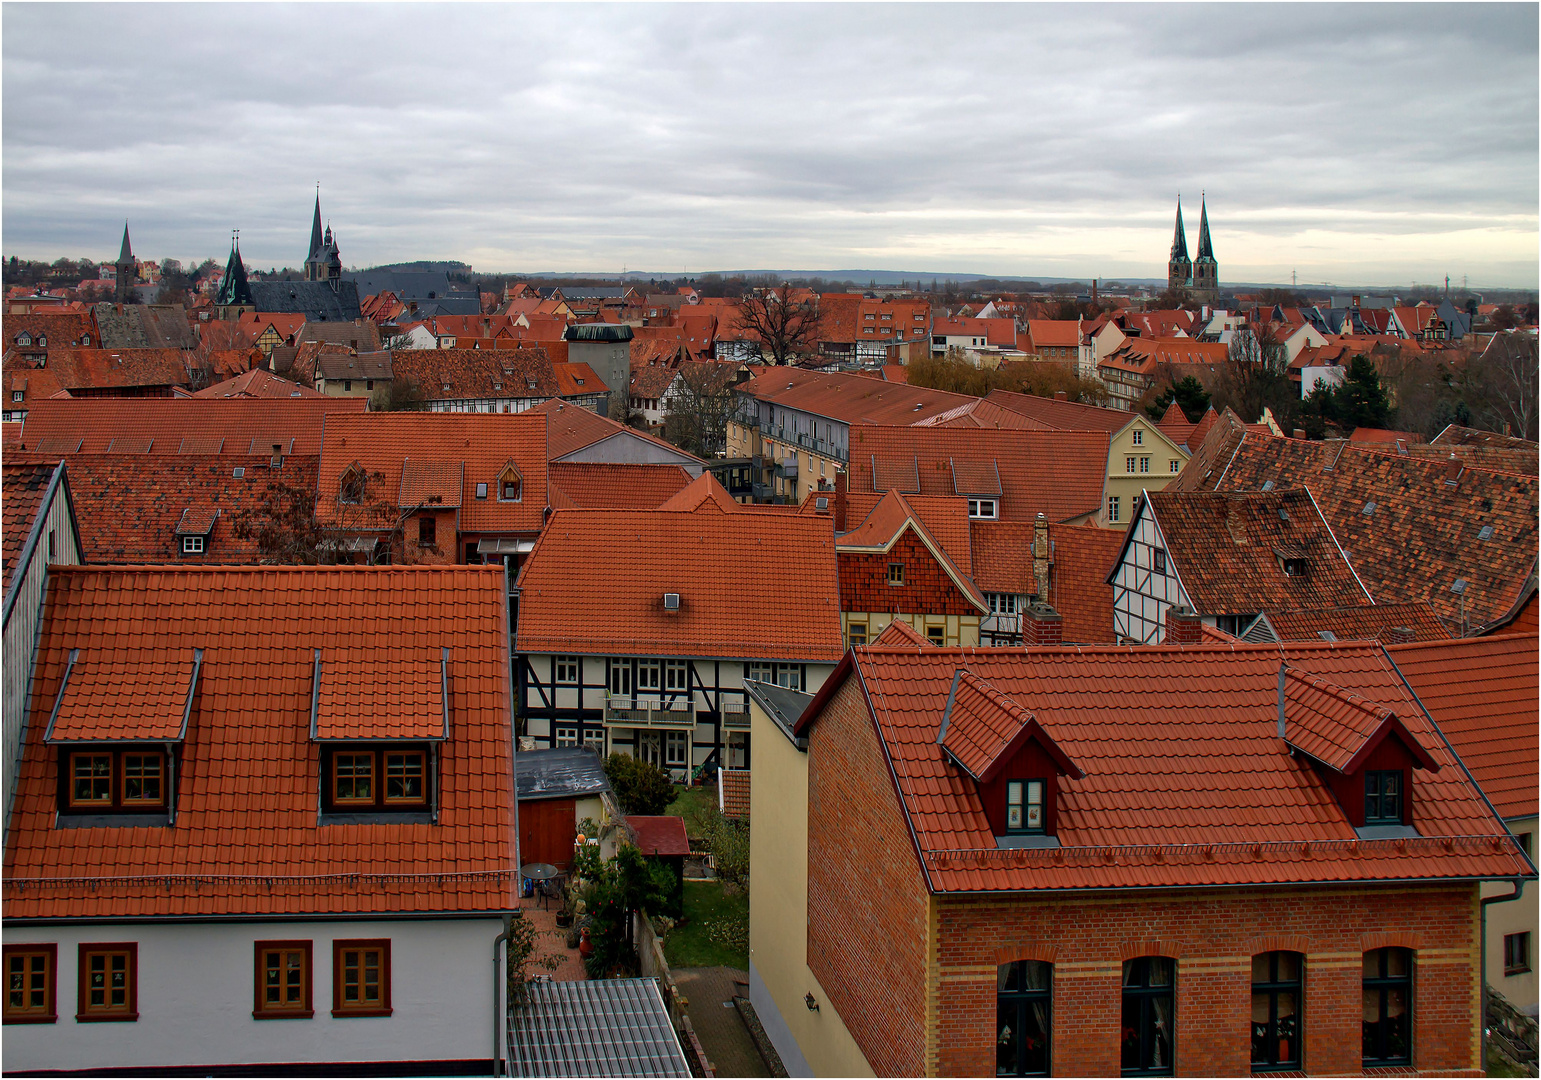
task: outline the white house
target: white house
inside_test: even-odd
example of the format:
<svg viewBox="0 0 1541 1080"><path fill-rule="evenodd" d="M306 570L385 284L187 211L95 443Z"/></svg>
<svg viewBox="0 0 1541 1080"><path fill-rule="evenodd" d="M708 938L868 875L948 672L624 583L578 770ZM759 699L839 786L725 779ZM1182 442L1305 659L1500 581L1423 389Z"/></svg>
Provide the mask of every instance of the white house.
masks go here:
<svg viewBox="0 0 1541 1080"><path fill-rule="evenodd" d="M196 1070L196 1075L366 1073L388 1075L490 1073L504 1053L498 946L516 909L518 877L507 595L500 567L181 567L55 569L41 635L4 880L5 1062L8 1071Z"/></svg>

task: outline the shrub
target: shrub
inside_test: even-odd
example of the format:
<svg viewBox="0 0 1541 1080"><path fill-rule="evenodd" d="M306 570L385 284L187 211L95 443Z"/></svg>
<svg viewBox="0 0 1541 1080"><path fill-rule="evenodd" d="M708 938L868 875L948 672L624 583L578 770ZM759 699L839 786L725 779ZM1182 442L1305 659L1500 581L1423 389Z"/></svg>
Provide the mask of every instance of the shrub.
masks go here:
<svg viewBox="0 0 1541 1080"><path fill-rule="evenodd" d="M660 815L674 797L674 785L667 773L643 759L613 752L604 763L604 770L619 803L626 814Z"/></svg>

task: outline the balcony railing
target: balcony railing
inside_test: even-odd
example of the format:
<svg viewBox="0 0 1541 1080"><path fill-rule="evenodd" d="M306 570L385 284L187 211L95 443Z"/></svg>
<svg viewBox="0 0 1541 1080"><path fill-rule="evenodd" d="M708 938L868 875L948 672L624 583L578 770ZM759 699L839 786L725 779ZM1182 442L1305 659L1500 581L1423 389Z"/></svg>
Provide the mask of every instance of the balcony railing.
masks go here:
<svg viewBox="0 0 1541 1080"><path fill-rule="evenodd" d="M750 726L750 719L746 702L723 700L720 704L720 711L722 727L727 730L748 730Z"/></svg>
<svg viewBox="0 0 1541 1080"><path fill-rule="evenodd" d="M693 699L682 697L666 701L645 695L636 697L610 696L605 700L604 721L605 727L619 727L673 729L693 729L696 723L696 708Z"/></svg>

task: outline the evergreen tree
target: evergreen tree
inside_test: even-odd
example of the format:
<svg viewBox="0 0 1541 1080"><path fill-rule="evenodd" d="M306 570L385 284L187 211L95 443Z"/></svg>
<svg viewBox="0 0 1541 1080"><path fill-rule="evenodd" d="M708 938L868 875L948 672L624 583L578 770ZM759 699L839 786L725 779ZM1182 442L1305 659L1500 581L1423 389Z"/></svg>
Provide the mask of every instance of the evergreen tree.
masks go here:
<svg viewBox="0 0 1541 1080"><path fill-rule="evenodd" d="M1388 394L1382 385L1378 371L1367 355L1353 357L1343 380L1333 391L1333 410L1336 421L1347 428L1358 427L1385 428L1392 410Z"/></svg>

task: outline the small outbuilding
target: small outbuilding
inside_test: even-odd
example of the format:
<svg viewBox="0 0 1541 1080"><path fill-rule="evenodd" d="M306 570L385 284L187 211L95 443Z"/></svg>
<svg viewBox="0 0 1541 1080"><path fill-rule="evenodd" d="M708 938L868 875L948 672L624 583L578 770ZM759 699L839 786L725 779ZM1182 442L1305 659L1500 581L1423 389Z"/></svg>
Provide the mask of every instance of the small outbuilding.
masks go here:
<svg viewBox="0 0 1541 1080"><path fill-rule="evenodd" d="M606 820L602 802L610 786L597 753L585 747L563 747L516 753L516 792L518 803L519 857L522 864L546 862L565 870L571 867L578 823L588 818L602 826Z"/></svg>
<svg viewBox="0 0 1541 1080"><path fill-rule="evenodd" d="M664 914L678 919L683 913L683 860L690 852L689 841L683 818L671 815L659 816L630 815L626 817L627 824L636 835L638 844L644 855L668 867L675 880Z"/></svg>

